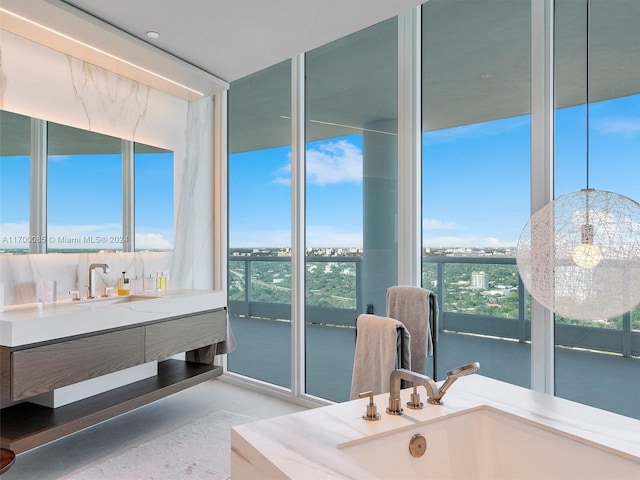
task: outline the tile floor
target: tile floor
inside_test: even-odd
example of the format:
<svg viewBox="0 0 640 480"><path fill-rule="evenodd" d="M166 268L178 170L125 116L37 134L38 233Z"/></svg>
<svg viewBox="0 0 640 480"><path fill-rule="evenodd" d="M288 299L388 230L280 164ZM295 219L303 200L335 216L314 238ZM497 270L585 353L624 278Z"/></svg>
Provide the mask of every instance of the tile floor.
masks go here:
<svg viewBox="0 0 640 480"><path fill-rule="evenodd" d="M2 480L54 480L69 474L87 465L123 452L208 414L221 410L243 414L258 418L268 418L304 410L304 407L270 396L243 388L218 379L214 379L138 409L17 456L16 462L11 469L2 476ZM231 448L226 443L219 448Z"/></svg>

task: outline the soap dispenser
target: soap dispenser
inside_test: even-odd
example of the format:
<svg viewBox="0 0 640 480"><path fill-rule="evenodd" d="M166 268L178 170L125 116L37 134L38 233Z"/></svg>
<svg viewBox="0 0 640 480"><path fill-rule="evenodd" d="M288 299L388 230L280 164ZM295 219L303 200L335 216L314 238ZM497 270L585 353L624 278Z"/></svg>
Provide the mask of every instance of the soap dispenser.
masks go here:
<svg viewBox="0 0 640 480"><path fill-rule="evenodd" d="M130 291L130 287L129 280L126 275L126 272L122 272L122 276L118 277L117 288L118 295L121 296L129 295Z"/></svg>

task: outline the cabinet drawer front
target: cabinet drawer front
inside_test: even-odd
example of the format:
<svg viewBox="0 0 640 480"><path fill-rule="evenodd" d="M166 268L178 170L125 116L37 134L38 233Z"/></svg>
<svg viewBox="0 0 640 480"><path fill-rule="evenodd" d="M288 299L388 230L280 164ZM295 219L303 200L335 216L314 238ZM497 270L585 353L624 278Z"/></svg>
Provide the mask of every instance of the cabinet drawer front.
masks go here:
<svg viewBox="0 0 640 480"><path fill-rule="evenodd" d="M103 334L12 352L12 400L18 400L112 372L144 363L144 326Z"/></svg>
<svg viewBox="0 0 640 480"><path fill-rule="evenodd" d="M149 361L202 347L223 341L226 336L226 310L217 310L150 325L146 326L145 360Z"/></svg>
<svg viewBox="0 0 640 480"><path fill-rule="evenodd" d="M8 347L0 346L0 396L4 398L11 398L11 353Z"/></svg>

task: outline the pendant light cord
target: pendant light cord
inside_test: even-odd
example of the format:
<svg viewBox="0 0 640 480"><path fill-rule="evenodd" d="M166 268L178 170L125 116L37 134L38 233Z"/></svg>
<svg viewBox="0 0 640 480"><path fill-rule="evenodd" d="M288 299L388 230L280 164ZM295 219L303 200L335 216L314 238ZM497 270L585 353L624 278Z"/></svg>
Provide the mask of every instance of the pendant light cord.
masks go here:
<svg viewBox="0 0 640 480"><path fill-rule="evenodd" d="M590 190L589 179L590 141L590 131L589 92L589 78L590 70L589 66L590 46L590 0L586 0L586 54L586 189Z"/></svg>

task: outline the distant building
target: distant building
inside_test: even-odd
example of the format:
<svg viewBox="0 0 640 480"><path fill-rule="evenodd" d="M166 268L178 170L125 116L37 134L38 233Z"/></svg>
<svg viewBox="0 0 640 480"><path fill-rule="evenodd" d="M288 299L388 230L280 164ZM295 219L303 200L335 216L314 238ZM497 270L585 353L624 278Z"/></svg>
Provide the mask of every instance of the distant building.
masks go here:
<svg viewBox="0 0 640 480"><path fill-rule="evenodd" d="M486 272L472 272L472 279L471 283L473 288L477 288L485 290L488 289L488 280Z"/></svg>

